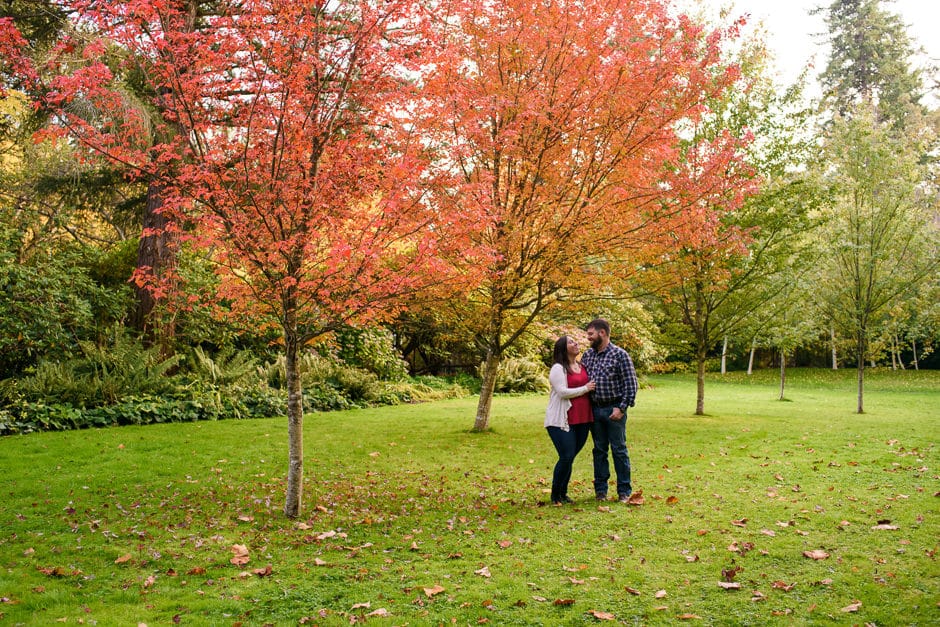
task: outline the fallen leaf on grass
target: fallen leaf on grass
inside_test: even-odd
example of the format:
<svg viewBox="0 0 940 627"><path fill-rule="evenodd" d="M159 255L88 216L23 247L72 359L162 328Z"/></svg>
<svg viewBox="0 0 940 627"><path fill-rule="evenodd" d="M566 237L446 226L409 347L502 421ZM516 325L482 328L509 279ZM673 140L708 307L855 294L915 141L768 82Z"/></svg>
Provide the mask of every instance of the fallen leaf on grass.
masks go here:
<svg viewBox="0 0 940 627"><path fill-rule="evenodd" d="M700 618L702 617L692 613L687 613L677 616L678 619L683 620L691 620L702 619Z"/></svg>
<svg viewBox="0 0 940 627"><path fill-rule="evenodd" d="M580 580L573 577L569 577L569 581L574 585L582 585L586 582L584 580Z"/></svg>
<svg viewBox="0 0 940 627"><path fill-rule="evenodd" d="M735 590L740 589L741 585L739 584L741 583L733 582L719 581L718 586L724 589L729 590Z"/></svg>
<svg viewBox="0 0 940 627"><path fill-rule="evenodd" d="M368 617L388 617L392 614L385 608L379 608L365 615Z"/></svg>
<svg viewBox="0 0 940 627"><path fill-rule="evenodd" d="M625 591L632 595L637 596L638 596L642 593L640 591L634 588L627 586L626 588L625 586Z"/></svg>
<svg viewBox="0 0 940 627"><path fill-rule="evenodd" d="M762 529L760 533L767 536L771 537L775 537L776 533L772 530L766 529Z"/></svg>
<svg viewBox="0 0 940 627"><path fill-rule="evenodd" d="M194 567L185 573L190 576L197 575L205 575L207 570L203 567Z"/></svg>
<svg viewBox="0 0 940 627"><path fill-rule="evenodd" d="M371 602L363 602L365 603L360 603L354 604L351 608L350 612L351 611L358 609L367 609L371 608Z"/></svg>
<svg viewBox="0 0 940 627"><path fill-rule="evenodd" d="M247 564L250 560L247 547L244 545L236 545L231 545L230 549L234 555L230 560L230 563L237 565L242 565Z"/></svg>
<svg viewBox="0 0 940 627"><path fill-rule="evenodd" d="M475 571L474 572L474 573L483 577L489 578L491 575L490 571L487 566L485 566L480 569Z"/></svg>
<svg viewBox="0 0 940 627"><path fill-rule="evenodd" d="M129 562L132 558L133 557L129 554L125 554L115 559L114 563L117 564L121 564Z"/></svg>
<svg viewBox="0 0 940 627"><path fill-rule="evenodd" d="M314 561L314 565L317 566L326 566L327 562L319 558L315 558Z"/></svg>
<svg viewBox="0 0 940 627"><path fill-rule="evenodd" d="M860 601L856 601L851 604L845 607L841 608L841 611L847 613L857 612L861 608L862 604Z"/></svg>
<svg viewBox="0 0 940 627"><path fill-rule="evenodd" d="M558 606L569 606L575 603L575 599L556 599L553 601L553 605Z"/></svg>
<svg viewBox="0 0 940 627"><path fill-rule="evenodd" d="M272 574L272 566L268 564L265 568L261 568L250 571L255 575L262 577L268 576Z"/></svg>
<svg viewBox="0 0 940 627"><path fill-rule="evenodd" d="M803 554L806 557L811 559L818 560L826 559L831 555L825 551L820 549L810 551L804 551Z"/></svg>
<svg viewBox="0 0 940 627"><path fill-rule="evenodd" d="M643 496L643 491L639 490L631 494L627 501L628 505L638 506L644 504L645 500Z"/></svg>
<svg viewBox="0 0 940 627"><path fill-rule="evenodd" d="M664 598L668 595L667 594L666 590L658 590L654 595L654 597L658 599Z"/></svg>
<svg viewBox="0 0 940 627"><path fill-rule="evenodd" d="M750 600L753 602L758 602L766 600L766 596L761 592L756 590L752 592L752 596Z"/></svg>
<svg viewBox="0 0 940 627"><path fill-rule="evenodd" d="M63 577L71 575L77 575L82 574L80 570L69 571L60 566L46 568L38 567L36 568L44 575L55 577Z"/></svg>
<svg viewBox="0 0 940 627"><path fill-rule="evenodd" d="M771 587L774 589L782 590L788 592L794 588L796 584L795 583L789 584L783 581L777 581L772 582Z"/></svg>
<svg viewBox="0 0 940 627"><path fill-rule="evenodd" d="M872 530L898 530L899 528L898 526L889 524L879 524L871 527Z"/></svg>
<svg viewBox="0 0 940 627"><path fill-rule="evenodd" d="M615 615L611 613L606 612L602 612L595 610L590 610L589 613L595 618L599 620L611 620L609 621L615 620Z"/></svg>
<svg viewBox="0 0 940 627"><path fill-rule="evenodd" d="M143 587L146 588L153 586L156 581L156 577L152 575L147 577L143 584Z"/></svg>
<svg viewBox="0 0 940 627"><path fill-rule="evenodd" d="M739 520L732 520L731 523L733 526L742 527L746 527L747 522L748 518L743 518Z"/></svg>
<svg viewBox="0 0 940 627"><path fill-rule="evenodd" d="M678 497L674 496L670 496L666 498L666 503L670 505L677 504L679 501Z"/></svg>
<svg viewBox="0 0 940 627"><path fill-rule="evenodd" d="M424 592L429 599L445 591L445 588L439 585L436 585L430 588L423 588Z"/></svg>

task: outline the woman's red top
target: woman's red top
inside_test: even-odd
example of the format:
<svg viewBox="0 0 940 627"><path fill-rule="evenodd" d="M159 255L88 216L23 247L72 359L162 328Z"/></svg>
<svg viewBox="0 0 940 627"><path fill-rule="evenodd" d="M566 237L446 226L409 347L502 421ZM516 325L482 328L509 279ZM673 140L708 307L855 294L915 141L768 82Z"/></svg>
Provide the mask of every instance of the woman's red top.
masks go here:
<svg viewBox="0 0 940 627"><path fill-rule="evenodd" d="M593 416L588 393L571 399L570 400L572 404L568 411L568 421L569 425L583 424L593 422ZM567 373L567 383L569 388L573 388L583 386L587 384L589 379L586 369L582 366L580 372L576 373L570 372Z"/></svg>

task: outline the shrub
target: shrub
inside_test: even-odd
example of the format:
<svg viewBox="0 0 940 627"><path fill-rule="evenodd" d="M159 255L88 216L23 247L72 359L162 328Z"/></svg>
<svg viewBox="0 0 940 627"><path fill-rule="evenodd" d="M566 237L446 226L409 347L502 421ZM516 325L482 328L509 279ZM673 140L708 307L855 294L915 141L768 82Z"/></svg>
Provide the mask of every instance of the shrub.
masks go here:
<svg viewBox="0 0 940 627"><path fill-rule="evenodd" d="M157 347L147 348L124 332L122 327L115 327L113 338L105 346L89 341L79 342L80 357L60 362L44 359L34 368L27 371L27 375L16 380L7 380L0 384L0 398L4 398L8 403L16 399L35 402L70 405L76 407L92 407L114 404L129 396L169 394L176 391L178 382L166 374L179 363L179 357L162 358Z"/></svg>
<svg viewBox="0 0 940 627"><path fill-rule="evenodd" d="M339 346L338 357L347 364L367 370L383 380L399 381L408 378L409 366L395 347L393 334L388 330L381 327L371 327L363 329L346 328L336 333Z"/></svg>
<svg viewBox="0 0 940 627"><path fill-rule="evenodd" d="M547 372L545 366L539 362L529 359L518 357L510 357L501 361L497 372L497 376L494 388L496 392L510 393L531 392L543 392L548 390ZM482 377L483 363L478 370Z"/></svg>

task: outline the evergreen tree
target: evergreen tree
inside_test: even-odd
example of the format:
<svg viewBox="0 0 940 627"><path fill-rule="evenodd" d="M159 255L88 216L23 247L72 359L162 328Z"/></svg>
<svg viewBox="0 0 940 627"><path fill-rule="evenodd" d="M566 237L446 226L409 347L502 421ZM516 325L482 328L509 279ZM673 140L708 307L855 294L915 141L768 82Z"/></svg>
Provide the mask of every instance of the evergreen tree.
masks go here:
<svg viewBox="0 0 940 627"><path fill-rule="evenodd" d="M863 104L877 107L879 119L896 124L904 124L912 106L917 106L923 93L923 79L920 70L912 67L911 60L916 50L900 17L882 7L882 0L833 0L825 14L831 53L829 61L820 78L824 94L823 105L840 115L847 115L858 105Z"/></svg>

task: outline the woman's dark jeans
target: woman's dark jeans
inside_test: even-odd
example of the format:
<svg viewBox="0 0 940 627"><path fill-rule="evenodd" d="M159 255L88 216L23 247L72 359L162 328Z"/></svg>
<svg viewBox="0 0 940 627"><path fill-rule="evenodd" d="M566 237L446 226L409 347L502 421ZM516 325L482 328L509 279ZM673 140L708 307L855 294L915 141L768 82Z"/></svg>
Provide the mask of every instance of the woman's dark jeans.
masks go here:
<svg viewBox="0 0 940 627"><path fill-rule="evenodd" d="M590 423L585 424L569 425L569 431L565 431L558 427L550 427L546 428L558 453L559 457L554 469L551 496L551 502L556 503L562 502L568 498L567 492L572 470L573 461L584 445L590 432Z"/></svg>

